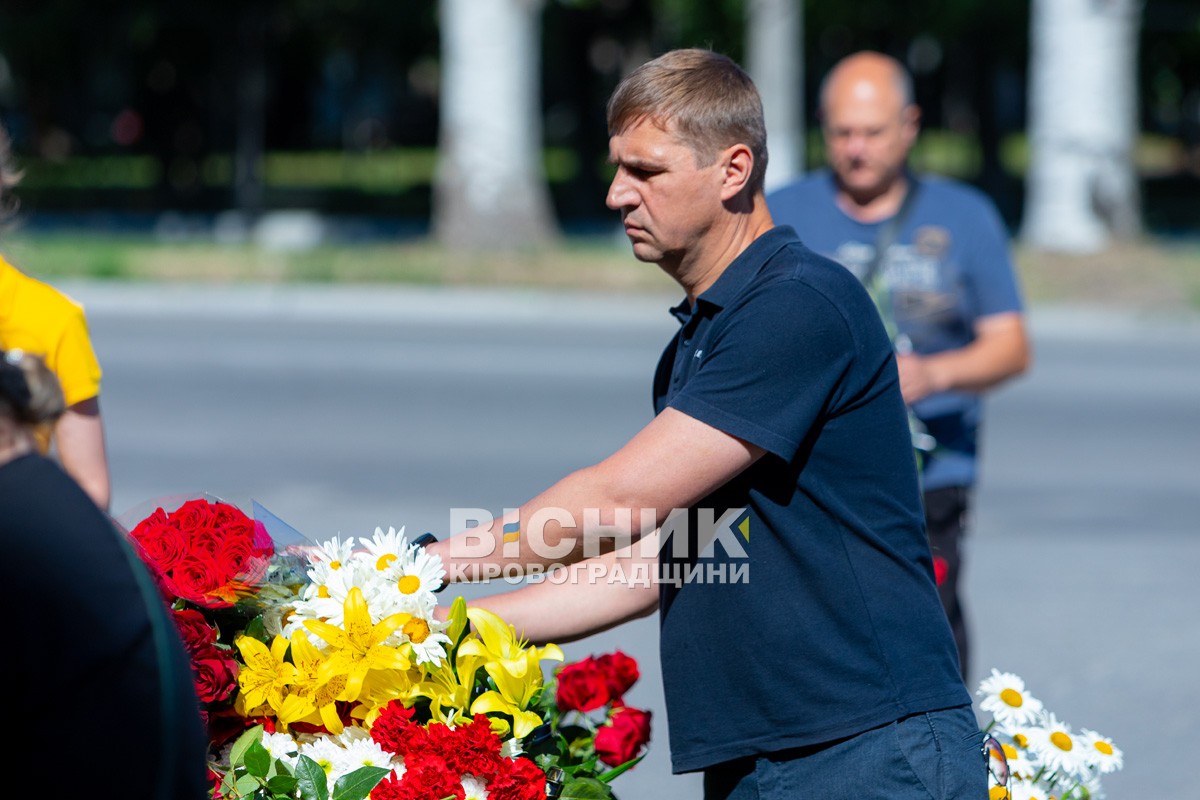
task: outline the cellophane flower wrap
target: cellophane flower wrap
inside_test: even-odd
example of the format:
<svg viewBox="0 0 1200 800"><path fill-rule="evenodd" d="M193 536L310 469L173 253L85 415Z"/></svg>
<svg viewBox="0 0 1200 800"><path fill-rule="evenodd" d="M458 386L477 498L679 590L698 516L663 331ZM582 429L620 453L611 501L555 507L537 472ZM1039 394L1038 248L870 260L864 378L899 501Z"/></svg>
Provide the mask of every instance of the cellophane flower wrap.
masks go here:
<svg viewBox="0 0 1200 800"><path fill-rule="evenodd" d="M1027 691L1024 681L1017 675L992 669L990 676L981 682L977 692L980 709L993 717L985 729L1002 747L1005 761L1001 769L990 769L989 800L1100 800L1105 796L1101 783L1103 776L1123 767L1123 753L1109 737L1085 728L1075 729L1048 710L1040 700ZM1010 775L1007 786L997 783L995 776L1006 772Z"/></svg>
<svg viewBox="0 0 1200 800"><path fill-rule="evenodd" d="M434 615L445 571L438 558L407 541L402 530L377 528L372 537L340 538L302 548L303 565L288 564L298 547L282 548L252 536L243 544L245 521L227 509L187 509L177 527L188 527L196 516L218 521L224 535L199 534L199 550L214 554L235 551L226 561L211 555L202 567L186 567L182 580L159 552L176 549L171 513L157 507L129 530L144 559L158 573L192 658L197 688L209 721L211 775L214 798L303 798L307 800L483 800L528 800L550 796L613 797L610 781L638 761L650 733L620 699L637 672L634 661L622 655L599 722L567 724L556 700L555 681L546 682L541 662L562 662L565 656L557 645L531 646L498 616L457 599L443 614Z"/></svg>

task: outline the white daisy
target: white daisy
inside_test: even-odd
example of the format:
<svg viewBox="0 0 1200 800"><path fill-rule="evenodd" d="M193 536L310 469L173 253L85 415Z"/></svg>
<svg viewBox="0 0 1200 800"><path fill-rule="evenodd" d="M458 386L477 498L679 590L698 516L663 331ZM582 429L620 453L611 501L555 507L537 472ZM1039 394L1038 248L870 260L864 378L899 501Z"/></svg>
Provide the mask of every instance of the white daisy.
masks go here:
<svg viewBox="0 0 1200 800"><path fill-rule="evenodd" d="M1080 737L1083 750L1088 763L1098 769L1100 773L1109 773L1121 769L1123 765L1123 752L1114 745L1111 739L1089 729L1082 728Z"/></svg>
<svg viewBox="0 0 1200 800"><path fill-rule="evenodd" d="M346 750L327 736L319 736L311 742L301 745L300 754L309 757L321 767L325 773L329 787L333 786L337 778L351 770L346 769Z"/></svg>
<svg viewBox="0 0 1200 800"><path fill-rule="evenodd" d="M1009 771L1012 775L1024 777L1031 777L1036 774L1037 766L1031 759L1029 750L1025 747L1020 746L1016 741L1001 741L1004 750Z"/></svg>
<svg viewBox="0 0 1200 800"><path fill-rule="evenodd" d="M982 681L977 694L984 698L980 703L980 708L992 714L999 724L1027 724L1035 722L1043 709L1042 703L1027 692L1023 680L1013 673L1002 673L993 668L991 677Z"/></svg>
<svg viewBox="0 0 1200 800"><path fill-rule="evenodd" d="M376 576L386 587L381 596L392 613L401 612L429 617L438 602L434 593L441 586L445 572L440 559L421 548L410 547L402 556L389 562L385 568L377 572Z"/></svg>
<svg viewBox="0 0 1200 800"><path fill-rule="evenodd" d="M296 765L298 758L299 747L295 740L287 733L269 733L264 731L262 737L262 743L270 755L272 759L280 760L292 767Z"/></svg>
<svg viewBox="0 0 1200 800"><path fill-rule="evenodd" d="M1012 778L1009 784L1009 791L1011 800L1052 800L1051 796L1040 783L1035 783L1029 780Z"/></svg>
<svg viewBox="0 0 1200 800"><path fill-rule="evenodd" d="M1059 772L1070 777L1086 778L1088 774L1087 754L1081 746L1082 742L1066 723L1059 721L1053 713L1047 713L1042 725L1031 729L1029 733L1029 746L1040 762L1049 770Z"/></svg>
<svg viewBox="0 0 1200 800"><path fill-rule="evenodd" d="M461 782L464 792L464 800L488 800L489 795L486 782L482 779L469 774L461 776Z"/></svg>
<svg viewBox="0 0 1200 800"><path fill-rule="evenodd" d="M336 536L309 551L309 557L310 567L317 567L322 565L332 571L337 571L350 560L353 552L354 538L349 536L344 542L340 536Z"/></svg>
<svg viewBox="0 0 1200 800"><path fill-rule="evenodd" d="M500 756L504 758L515 759L524 752L520 739L513 737L503 741L500 750Z"/></svg>
<svg viewBox="0 0 1200 800"><path fill-rule="evenodd" d="M404 535L404 528L397 530L391 527L384 533L381 528L377 527L371 539L359 538L375 570L386 571L393 563L406 557L410 547Z"/></svg>
<svg viewBox="0 0 1200 800"><path fill-rule="evenodd" d="M396 631L411 645L416 662L439 664L443 662L452 643L450 639L443 631L449 626L449 622L442 622L417 616L413 616Z"/></svg>
<svg viewBox="0 0 1200 800"><path fill-rule="evenodd" d="M345 747L346 760L351 766L348 772L365 766L382 767L388 769L394 769L394 759L393 754L385 750L367 736L348 743Z"/></svg>

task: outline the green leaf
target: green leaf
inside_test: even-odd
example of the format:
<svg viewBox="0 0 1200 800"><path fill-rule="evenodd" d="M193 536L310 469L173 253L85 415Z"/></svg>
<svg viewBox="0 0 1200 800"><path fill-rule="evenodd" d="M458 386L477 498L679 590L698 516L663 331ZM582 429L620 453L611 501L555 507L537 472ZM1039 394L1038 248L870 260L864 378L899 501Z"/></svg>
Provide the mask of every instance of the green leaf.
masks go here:
<svg viewBox="0 0 1200 800"><path fill-rule="evenodd" d="M329 800L327 777L321 766L308 756L300 755L298 759L295 772L302 800Z"/></svg>
<svg viewBox="0 0 1200 800"><path fill-rule="evenodd" d="M271 637L266 631L265 625L261 614L245 626L243 633L270 645Z"/></svg>
<svg viewBox="0 0 1200 800"><path fill-rule="evenodd" d="M372 789L376 786L391 772L390 768L363 766L343 776L336 781L331 800L362 800L367 797Z"/></svg>
<svg viewBox="0 0 1200 800"><path fill-rule="evenodd" d="M293 795L298 785L298 781L294 776L281 774L270 778L267 782L267 788L273 793L277 795L284 795L289 797Z"/></svg>
<svg viewBox="0 0 1200 800"><path fill-rule="evenodd" d="M249 773L259 778L266 778L270 770L272 760L269 751L258 741L253 741L246 750L244 756L244 764Z"/></svg>
<svg viewBox="0 0 1200 800"><path fill-rule="evenodd" d="M220 794L226 797L233 796L236 788L237 775L232 770L223 776L220 788Z"/></svg>
<svg viewBox="0 0 1200 800"><path fill-rule="evenodd" d="M251 775L242 775L237 780L235 786L235 792L237 796L245 796L250 795L257 791L261 784L259 779Z"/></svg>
<svg viewBox="0 0 1200 800"><path fill-rule="evenodd" d="M231 749L230 758L231 765L239 765L243 763L244 755L246 751L253 743L261 741L262 733L262 725L257 725L248 729L240 735Z"/></svg>
<svg viewBox="0 0 1200 800"><path fill-rule="evenodd" d="M610 800L614 797L611 788L605 783L593 778L578 778L570 781L566 784L560 796L561 800Z"/></svg>
<svg viewBox="0 0 1200 800"><path fill-rule="evenodd" d="M646 756L642 755L628 761L609 771L598 776L598 780L608 783L640 762Z"/></svg>

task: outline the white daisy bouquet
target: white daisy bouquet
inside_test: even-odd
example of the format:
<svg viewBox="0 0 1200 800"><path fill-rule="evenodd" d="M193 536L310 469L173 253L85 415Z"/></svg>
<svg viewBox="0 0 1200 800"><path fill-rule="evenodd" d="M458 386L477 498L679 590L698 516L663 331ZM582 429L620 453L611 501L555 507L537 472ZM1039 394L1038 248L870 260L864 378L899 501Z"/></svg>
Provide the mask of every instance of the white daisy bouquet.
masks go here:
<svg viewBox="0 0 1200 800"><path fill-rule="evenodd" d="M978 690L980 708L994 717L984 730L1001 743L1010 777L1007 787L994 783L989 788L990 800L1096 800L1104 797L1101 782L1103 775L1119 770L1123 765L1123 754L1107 736L1085 728L1076 731L1045 708L1042 702L1028 692L1022 679L1016 675L992 669L991 676L982 681Z"/></svg>

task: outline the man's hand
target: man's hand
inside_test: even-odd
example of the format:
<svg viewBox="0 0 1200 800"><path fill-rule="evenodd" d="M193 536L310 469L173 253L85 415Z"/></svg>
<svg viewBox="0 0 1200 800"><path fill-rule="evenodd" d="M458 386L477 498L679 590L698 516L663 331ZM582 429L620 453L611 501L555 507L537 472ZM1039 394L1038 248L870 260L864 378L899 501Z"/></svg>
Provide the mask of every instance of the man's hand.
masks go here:
<svg viewBox="0 0 1200 800"><path fill-rule="evenodd" d="M900 386L905 403L910 406L928 396L942 390L937 384L934 372L931 368L926 357L914 354L897 354L897 364L900 382Z"/></svg>
<svg viewBox="0 0 1200 800"><path fill-rule="evenodd" d="M1025 371L1031 360L1029 341L1022 316L1016 313L1004 313L981 318L975 325L975 340L965 347L925 356L909 352L898 352L896 357L901 389L905 401L909 406L934 393L952 390L971 392L984 392Z"/></svg>

